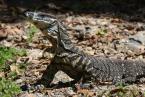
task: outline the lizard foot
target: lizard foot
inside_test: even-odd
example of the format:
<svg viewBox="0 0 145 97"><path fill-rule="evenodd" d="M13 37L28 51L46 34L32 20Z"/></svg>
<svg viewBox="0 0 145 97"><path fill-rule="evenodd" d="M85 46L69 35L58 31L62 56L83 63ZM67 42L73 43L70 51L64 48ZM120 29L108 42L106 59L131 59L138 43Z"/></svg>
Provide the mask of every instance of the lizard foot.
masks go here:
<svg viewBox="0 0 145 97"><path fill-rule="evenodd" d="M80 83L80 88L83 89L93 89L94 88L94 84L91 82L88 82L84 83Z"/></svg>

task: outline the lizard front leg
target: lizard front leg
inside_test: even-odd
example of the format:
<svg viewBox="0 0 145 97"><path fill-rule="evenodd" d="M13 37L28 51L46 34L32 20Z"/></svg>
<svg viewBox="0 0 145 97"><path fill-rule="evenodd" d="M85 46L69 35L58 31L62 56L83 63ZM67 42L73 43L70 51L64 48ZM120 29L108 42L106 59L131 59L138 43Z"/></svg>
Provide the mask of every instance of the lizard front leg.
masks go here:
<svg viewBox="0 0 145 97"><path fill-rule="evenodd" d="M50 65L48 65L41 78L38 82L39 83L45 86L45 87L49 87L51 82L52 82L53 79L55 75L58 71L58 68L56 63L52 62L51 61Z"/></svg>

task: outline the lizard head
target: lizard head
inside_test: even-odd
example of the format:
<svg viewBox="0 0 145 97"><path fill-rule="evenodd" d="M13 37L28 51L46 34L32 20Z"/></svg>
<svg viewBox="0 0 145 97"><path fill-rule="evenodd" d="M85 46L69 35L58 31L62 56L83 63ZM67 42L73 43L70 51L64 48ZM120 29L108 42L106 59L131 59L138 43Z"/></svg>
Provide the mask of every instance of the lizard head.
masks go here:
<svg viewBox="0 0 145 97"><path fill-rule="evenodd" d="M25 13L25 14L29 21L31 22L39 29L45 34L51 37L51 39L55 40L56 41L58 37L58 24L57 26L58 22L57 24L57 19L54 17L45 13L41 12L32 12L28 11L26 12Z"/></svg>
<svg viewBox="0 0 145 97"><path fill-rule="evenodd" d="M58 20L54 17L48 14L41 12L34 12L28 11L26 12L25 13L26 17L31 21L34 23L41 23L39 24L43 23L44 26L44 24L51 25ZM41 24L40 28L42 26Z"/></svg>
<svg viewBox="0 0 145 97"><path fill-rule="evenodd" d="M54 17L45 13L39 12L26 12L25 14L26 16L29 20L30 21L39 29L48 37L50 42L51 42L53 46L57 47L61 45L62 46L63 44L63 47L66 47L66 44L69 45L71 44L71 41L70 40L67 32L65 26Z"/></svg>

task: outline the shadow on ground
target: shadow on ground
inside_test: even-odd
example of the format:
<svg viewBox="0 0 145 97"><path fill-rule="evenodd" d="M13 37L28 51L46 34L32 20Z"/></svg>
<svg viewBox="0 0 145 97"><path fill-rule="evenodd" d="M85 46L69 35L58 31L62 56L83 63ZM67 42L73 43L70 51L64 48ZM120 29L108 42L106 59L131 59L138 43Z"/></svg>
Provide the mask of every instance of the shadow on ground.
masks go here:
<svg viewBox="0 0 145 97"><path fill-rule="evenodd" d="M1 17L6 17L4 18L0 18L1 21L9 21L14 18L11 18L17 15L12 14L10 15L12 12L17 14L22 14L24 11L29 10L36 10L48 12L55 13L70 13L70 12L77 15L84 14L98 14L100 15L105 13L111 14L111 16L116 17L130 21L137 21L144 22L145 15L145 11L144 3L145 5L145 0L124 0L126 1L118 0L79 0L1 0L0 3L1 4L0 9L0 13ZM4 8L7 9L5 12L3 10ZM8 18L6 15L9 13Z"/></svg>

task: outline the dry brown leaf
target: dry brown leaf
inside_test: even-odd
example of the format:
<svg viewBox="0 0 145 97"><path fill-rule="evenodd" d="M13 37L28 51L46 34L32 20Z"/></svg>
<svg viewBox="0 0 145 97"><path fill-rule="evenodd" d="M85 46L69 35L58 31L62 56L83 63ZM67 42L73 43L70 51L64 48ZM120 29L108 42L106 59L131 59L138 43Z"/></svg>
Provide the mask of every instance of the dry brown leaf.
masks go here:
<svg viewBox="0 0 145 97"><path fill-rule="evenodd" d="M19 97L36 97L36 95L32 94L30 94L26 92L27 93L23 93L18 96Z"/></svg>
<svg viewBox="0 0 145 97"><path fill-rule="evenodd" d="M38 73L40 72L35 69L33 70L32 70L35 76L36 74L36 76L41 75Z"/></svg>
<svg viewBox="0 0 145 97"><path fill-rule="evenodd" d="M121 19L117 18L116 19L112 19L111 22L112 23L122 23L123 21Z"/></svg>
<svg viewBox="0 0 145 97"><path fill-rule="evenodd" d="M15 73L20 74L18 66L14 65L12 65L11 64L10 69L12 72L17 72Z"/></svg>
<svg viewBox="0 0 145 97"><path fill-rule="evenodd" d="M16 24L10 25L9 24L4 24L4 23L0 24L0 34L1 34L1 32L3 32L3 34L2 35L6 35L4 33L6 33L7 35L16 35L16 34L19 34L25 31L23 31L22 27L20 27L19 25ZM1 36L1 35L0 36Z"/></svg>
<svg viewBox="0 0 145 97"><path fill-rule="evenodd" d="M0 77L4 77L5 76L4 72L0 72Z"/></svg>
<svg viewBox="0 0 145 97"><path fill-rule="evenodd" d="M17 33L19 32L15 32L19 30L15 30L18 28L14 28L10 26L7 26L6 29L6 33L7 31L8 35L15 35Z"/></svg>
<svg viewBox="0 0 145 97"><path fill-rule="evenodd" d="M87 95L87 97L90 97L95 96L95 93L87 89L81 89L77 91L77 93Z"/></svg>
<svg viewBox="0 0 145 97"><path fill-rule="evenodd" d="M4 30L6 29L0 28L0 38L8 37L7 36L7 32Z"/></svg>

